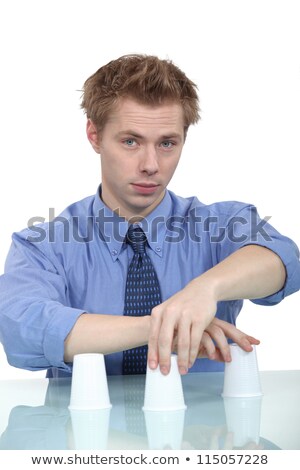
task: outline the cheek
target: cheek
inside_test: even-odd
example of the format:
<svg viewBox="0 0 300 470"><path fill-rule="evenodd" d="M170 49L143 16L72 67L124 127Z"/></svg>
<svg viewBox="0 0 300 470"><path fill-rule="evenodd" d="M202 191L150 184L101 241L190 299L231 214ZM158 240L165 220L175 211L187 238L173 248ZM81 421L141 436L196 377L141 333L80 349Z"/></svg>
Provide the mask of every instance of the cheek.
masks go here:
<svg viewBox="0 0 300 470"><path fill-rule="evenodd" d="M179 158L177 159L175 159L170 162L166 162L164 166L164 172L167 174L172 175L174 172L179 162Z"/></svg>
<svg viewBox="0 0 300 470"><path fill-rule="evenodd" d="M106 149L104 148L102 149L101 158L101 163L104 170L109 171L113 169L118 167L118 160L113 156L115 155L114 152L110 151L106 151Z"/></svg>
<svg viewBox="0 0 300 470"><path fill-rule="evenodd" d="M128 163L119 159L111 158L106 158L102 166L102 173L106 175L106 178L110 180L111 184L112 184L117 188L121 189L123 184L127 181L128 177L131 175L133 171Z"/></svg>

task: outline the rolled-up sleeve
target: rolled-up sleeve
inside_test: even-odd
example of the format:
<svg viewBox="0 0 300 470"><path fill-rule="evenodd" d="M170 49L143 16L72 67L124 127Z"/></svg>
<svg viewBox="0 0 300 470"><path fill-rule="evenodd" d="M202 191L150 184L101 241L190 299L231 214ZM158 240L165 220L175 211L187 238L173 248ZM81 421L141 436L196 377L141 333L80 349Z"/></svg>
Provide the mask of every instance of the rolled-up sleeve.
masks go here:
<svg viewBox="0 0 300 470"><path fill-rule="evenodd" d="M227 220L226 229L223 231L218 244L219 256L220 262L239 248L249 245L258 245L270 249L280 257L286 269L286 280L285 284L281 290L267 297L256 299L251 299L252 302L263 305L273 305L278 303L287 296L299 290L300 288L300 271L299 250L296 244L289 238L280 234L266 219L261 219L256 208L252 205L243 205L241 210L241 204L237 204L238 211Z"/></svg>
<svg viewBox="0 0 300 470"><path fill-rule="evenodd" d="M0 339L3 345L9 363L16 367L32 370L46 369L50 367L55 367L66 370L70 370L70 365L64 362L64 343L65 339L79 317L85 311L70 307L68 300L68 290L63 268L57 264L57 260L52 260L45 244L27 242L25 233L13 234L13 241L6 261L5 272L0 278Z"/></svg>

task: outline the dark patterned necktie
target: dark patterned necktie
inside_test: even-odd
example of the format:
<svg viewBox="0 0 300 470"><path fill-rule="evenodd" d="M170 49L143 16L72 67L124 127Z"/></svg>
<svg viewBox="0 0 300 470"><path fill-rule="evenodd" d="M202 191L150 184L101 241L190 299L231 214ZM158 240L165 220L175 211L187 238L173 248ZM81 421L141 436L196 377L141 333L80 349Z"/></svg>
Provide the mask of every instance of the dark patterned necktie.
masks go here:
<svg viewBox="0 0 300 470"><path fill-rule="evenodd" d="M154 267L145 249L147 241L146 235L140 227L135 228L130 224L125 241L133 248L134 254L128 270L125 295L124 316L141 316L150 315L153 308L157 305L161 303L161 296L159 284ZM146 370L148 346L143 346L123 351L123 374L145 374Z"/></svg>

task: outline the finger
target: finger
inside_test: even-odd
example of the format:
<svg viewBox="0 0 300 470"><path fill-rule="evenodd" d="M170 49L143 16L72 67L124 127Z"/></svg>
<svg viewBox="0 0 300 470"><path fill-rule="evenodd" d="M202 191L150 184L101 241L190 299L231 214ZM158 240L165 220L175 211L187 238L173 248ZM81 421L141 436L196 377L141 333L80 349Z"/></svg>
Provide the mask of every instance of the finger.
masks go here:
<svg viewBox="0 0 300 470"><path fill-rule="evenodd" d="M213 360L219 362L225 362L222 354L218 348L216 347L215 346L215 350L214 354L209 357L205 350L201 350L199 353L198 357L201 358L207 358L211 360Z"/></svg>
<svg viewBox="0 0 300 470"><path fill-rule="evenodd" d="M237 331L239 332L237 338L235 339L235 343L239 345L241 348L247 352L251 352L253 349L252 345L256 345L260 344L260 341L255 339L255 338L249 336L239 330Z"/></svg>
<svg viewBox="0 0 300 470"><path fill-rule="evenodd" d="M258 345L260 341L253 337L246 334L237 328L233 325L225 321L215 318L214 323L215 325L220 327L227 337L237 344L244 350L248 352L253 351L252 344Z"/></svg>
<svg viewBox="0 0 300 470"><path fill-rule="evenodd" d="M222 362L224 363L225 361L223 356L220 350L216 347L216 350L214 355L213 360L218 362Z"/></svg>
<svg viewBox="0 0 300 470"><path fill-rule="evenodd" d="M211 323L206 329L212 339L213 339L217 346L225 362L230 362L231 358L230 349L224 332L220 327L215 324L217 323Z"/></svg>
<svg viewBox="0 0 300 470"><path fill-rule="evenodd" d="M188 370L189 363L190 349L191 326L190 322L182 318L178 326L178 344L177 349L178 359L177 357L178 364L178 368L181 375L186 374Z"/></svg>
<svg viewBox="0 0 300 470"><path fill-rule="evenodd" d="M174 336L173 338L171 350L173 354L175 352L177 353L178 338L177 333L178 332L174 332Z"/></svg>
<svg viewBox="0 0 300 470"><path fill-rule="evenodd" d="M198 353L198 357L202 357L208 358L212 360L214 360L216 355L216 350L215 345L210 336L205 330L204 332L201 340L200 347Z"/></svg>
<svg viewBox="0 0 300 470"><path fill-rule="evenodd" d="M173 339L176 331L175 315L170 315L165 309L163 316L163 318L160 325L160 329L158 335L158 341L157 345L158 359L159 366L162 374L167 375L170 370L170 360L171 356ZM178 334L178 344L177 349L179 349L179 331Z"/></svg>
<svg viewBox="0 0 300 470"><path fill-rule="evenodd" d="M208 359L220 362L224 362L224 359L221 352L218 347L216 347L212 339L208 333L204 331L197 357L200 358L208 358Z"/></svg>
<svg viewBox="0 0 300 470"><path fill-rule="evenodd" d="M236 331L234 331L232 336L234 335L235 337L234 342L240 346L241 348L247 352L251 352L253 349L252 345L256 345L260 344L260 341L251 336L250 336L246 334L240 330L236 329Z"/></svg>
<svg viewBox="0 0 300 470"><path fill-rule="evenodd" d="M257 345L260 344L260 340L257 339L251 336L247 335L246 335L250 343L253 344Z"/></svg>
<svg viewBox="0 0 300 470"><path fill-rule="evenodd" d="M162 321L162 309L159 307L155 307L151 313L151 318L149 335L148 344L148 364L151 369L156 369L158 365L158 339Z"/></svg>
<svg viewBox="0 0 300 470"><path fill-rule="evenodd" d="M189 362L188 366L190 369L193 365L195 361L198 356L202 337L204 333L203 328L199 323L193 323L191 328L190 339L190 343Z"/></svg>

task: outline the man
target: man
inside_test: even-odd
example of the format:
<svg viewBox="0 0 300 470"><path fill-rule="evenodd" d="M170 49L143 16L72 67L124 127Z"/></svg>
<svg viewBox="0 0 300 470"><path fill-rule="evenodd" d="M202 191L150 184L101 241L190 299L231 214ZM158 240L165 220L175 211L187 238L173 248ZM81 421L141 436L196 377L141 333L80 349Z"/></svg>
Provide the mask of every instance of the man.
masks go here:
<svg viewBox="0 0 300 470"><path fill-rule="evenodd" d="M82 105L87 115L87 137L101 160L102 182L96 194L70 206L53 222L29 228L13 236L13 243L7 260L5 273L1 280L1 338L10 364L33 370L48 369L48 376L70 374L73 355L86 352L105 353L107 374L144 373L148 346L148 362L151 369L159 366L165 375L169 372L171 351L177 351L180 372L222 369L222 361L231 361L227 339L237 343L247 352L260 341L235 329L235 320L242 306L242 299L251 299L258 304L273 305L300 288L300 267L298 251L294 243L259 218L253 205L229 202L204 205L195 198L182 199L166 189L178 164L189 126L199 120L198 98L195 85L173 63L150 56L131 55L122 57L102 67L85 82Z"/></svg>

